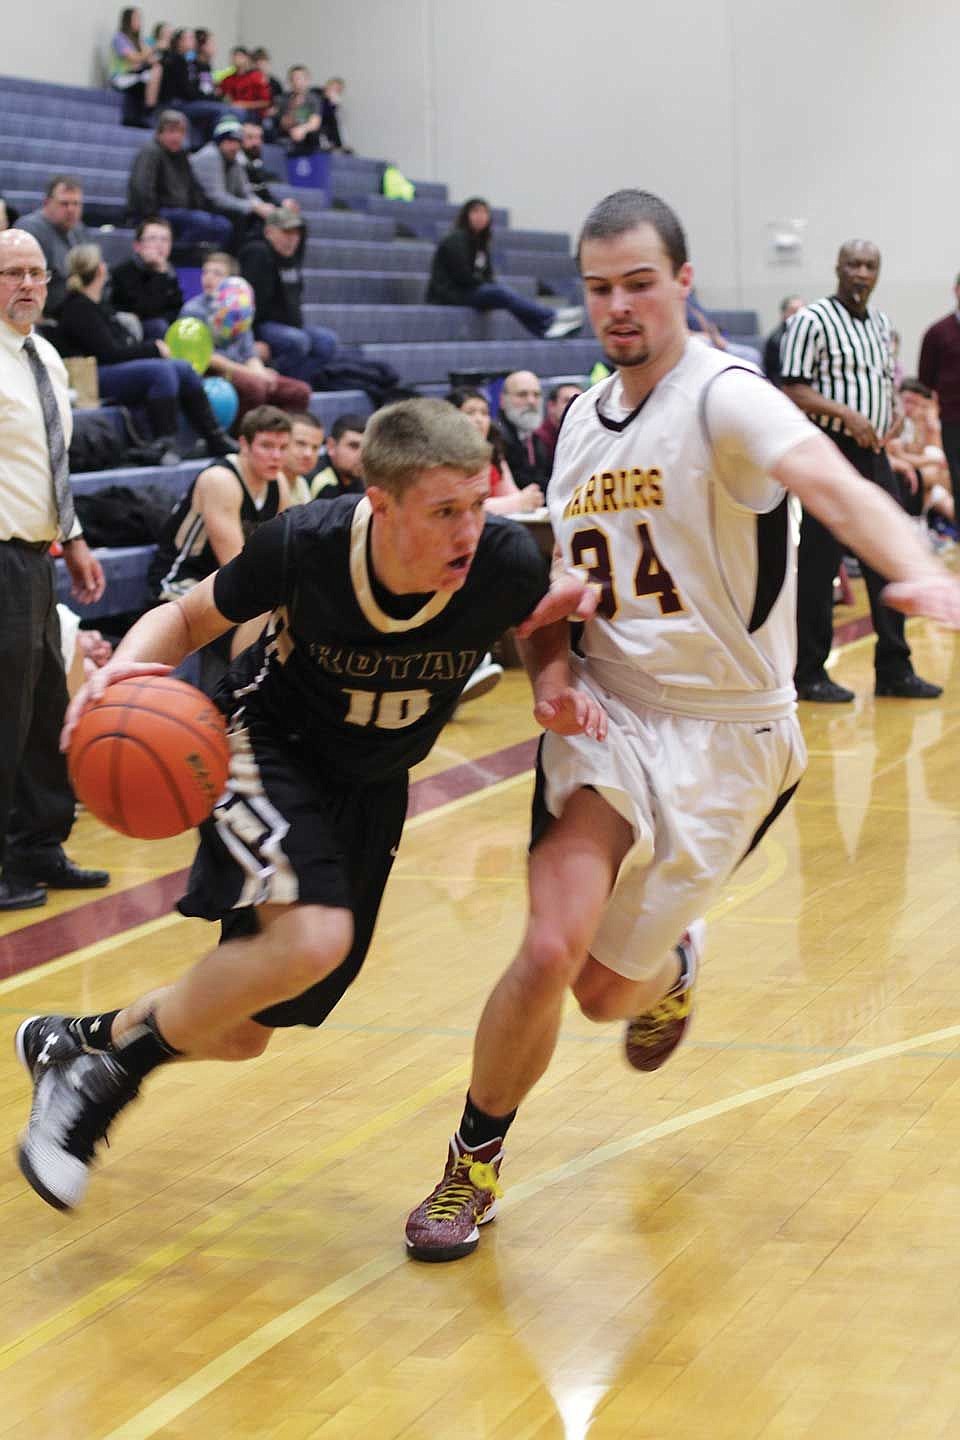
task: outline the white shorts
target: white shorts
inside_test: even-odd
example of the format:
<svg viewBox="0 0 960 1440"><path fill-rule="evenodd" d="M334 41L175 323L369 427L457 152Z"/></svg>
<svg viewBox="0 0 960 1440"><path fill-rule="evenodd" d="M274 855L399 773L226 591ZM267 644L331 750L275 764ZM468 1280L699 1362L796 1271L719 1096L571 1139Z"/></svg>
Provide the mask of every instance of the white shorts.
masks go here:
<svg viewBox="0 0 960 1440"><path fill-rule="evenodd" d="M806 766L806 750L796 715L764 721L732 721L683 716L613 697L581 670L577 682L602 702L609 719L606 741L546 733L541 756L546 807L558 817L571 793L582 787L593 787L633 826L635 841L622 866L590 952L606 968L637 981L654 971L693 920L705 913L772 813L798 782Z"/></svg>

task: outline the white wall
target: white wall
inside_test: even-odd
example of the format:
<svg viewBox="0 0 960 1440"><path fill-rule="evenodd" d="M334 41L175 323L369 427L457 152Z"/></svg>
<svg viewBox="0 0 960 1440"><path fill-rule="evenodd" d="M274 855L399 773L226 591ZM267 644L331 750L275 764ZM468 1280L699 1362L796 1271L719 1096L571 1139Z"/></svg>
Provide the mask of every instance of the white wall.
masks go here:
<svg viewBox="0 0 960 1440"><path fill-rule="evenodd" d="M357 150L394 159L412 177L446 179L456 200L476 191L510 207L516 224L575 230L590 204L612 188L635 183L658 191L676 205L686 223L702 295L709 303L754 305L771 324L780 295L794 289L813 296L831 289L836 248L848 236L864 235L880 244L885 263L877 297L903 332L908 367L924 324L950 307L950 285L960 263L952 155L944 147L954 133L960 13L938 0L845 0L686 0L603 0L373 0L320 0L308 9L298 0L274 0L267 15L251 0L241 0L241 24L258 29L280 65L304 58L319 76L339 71L348 80L343 127ZM770 258L768 222L789 216L808 220L801 265L779 265Z"/></svg>
<svg viewBox="0 0 960 1440"><path fill-rule="evenodd" d="M11 3L3 6L3 41L0 56L0 73L63 83L99 85L105 80L108 47L123 7L111 0L40 0L35 5ZM228 47L236 41L239 16L239 0L203 0L199 6L191 0L165 0L158 12L148 8L143 12L148 32L159 17L175 25L202 24L216 33L225 64Z"/></svg>

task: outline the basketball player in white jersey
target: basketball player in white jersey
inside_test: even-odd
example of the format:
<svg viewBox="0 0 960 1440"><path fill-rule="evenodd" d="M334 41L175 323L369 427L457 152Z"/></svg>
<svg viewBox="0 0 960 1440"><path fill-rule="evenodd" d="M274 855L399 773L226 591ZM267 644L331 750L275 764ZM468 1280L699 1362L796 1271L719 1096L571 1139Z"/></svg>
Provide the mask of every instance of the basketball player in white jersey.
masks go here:
<svg viewBox="0 0 960 1440"><path fill-rule="evenodd" d="M795 713L795 528L789 510L790 492L889 580L888 604L960 626L960 584L929 555L904 513L879 488L866 482L784 396L758 374L688 337L684 306L694 280L681 224L667 205L649 193L627 190L611 195L590 212L577 251L591 323L617 373L573 402L561 429L548 503L562 565L585 570L600 599L572 654L564 623L528 636L524 657L534 685L537 719L551 727L542 742L529 869L530 915L521 950L492 992L478 1026L467 1102L440 1183L407 1219L407 1250L415 1259L448 1260L470 1253L496 1208L504 1137L520 1102L544 1071L555 1047L566 989L593 1020L627 1019L627 1057L637 1069L655 1070L677 1046L686 1027L703 916L736 866L788 801L805 767L805 749ZM555 699L571 682L604 707L607 725L565 734Z"/></svg>

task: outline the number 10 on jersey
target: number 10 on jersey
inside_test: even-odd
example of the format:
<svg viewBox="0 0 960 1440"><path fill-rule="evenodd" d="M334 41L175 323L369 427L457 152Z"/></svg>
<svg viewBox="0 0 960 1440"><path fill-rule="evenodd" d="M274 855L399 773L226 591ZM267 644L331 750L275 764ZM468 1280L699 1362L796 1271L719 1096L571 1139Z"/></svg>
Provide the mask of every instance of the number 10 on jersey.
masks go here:
<svg viewBox="0 0 960 1440"><path fill-rule="evenodd" d="M589 583L596 585L601 593L597 613L611 620L616 617L620 606L607 538L599 528L591 527L577 531L572 537L571 546L572 563L586 571ZM656 595L661 615L681 613L685 608L671 575L656 552L647 521L639 521L636 528L639 551L638 564L633 578L634 594L637 598L649 595Z"/></svg>

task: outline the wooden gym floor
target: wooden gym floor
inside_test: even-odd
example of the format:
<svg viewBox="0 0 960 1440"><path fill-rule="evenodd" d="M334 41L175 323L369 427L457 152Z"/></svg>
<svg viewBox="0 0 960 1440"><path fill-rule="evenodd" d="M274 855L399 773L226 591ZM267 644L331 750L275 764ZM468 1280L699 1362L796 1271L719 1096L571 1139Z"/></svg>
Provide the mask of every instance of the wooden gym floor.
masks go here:
<svg viewBox="0 0 960 1440"><path fill-rule="evenodd" d="M854 707L802 709L811 765L797 799L715 908L693 1037L661 1072L640 1078L621 1062L617 1033L568 1012L555 1064L523 1109L509 1140L503 1210L472 1258L450 1267L408 1263L401 1244L404 1215L436 1181L467 1080L471 1033L484 997L521 933L532 730L524 681L515 672L450 726L419 778L416 804L365 973L321 1031L286 1033L254 1064L175 1066L148 1081L145 1100L123 1116L81 1212L65 1219L28 1191L11 1158L0 1169L0 1436L84 1440L374 1437L378 1440L615 1440L934 1440L960 1431L960 1321L956 1302L960 1221L960 974L957 970L960 640L919 624L910 626L919 672L949 687L935 704L872 700L870 640L847 646L833 672L859 692ZM136 846L81 816L70 847L75 859L110 866L115 883L95 897L64 896L0 923L0 1110L10 1150L29 1107L28 1087L8 1044L19 1019L38 1011L99 1011L175 975L211 942L212 928L169 915L191 840Z"/></svg>

